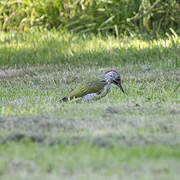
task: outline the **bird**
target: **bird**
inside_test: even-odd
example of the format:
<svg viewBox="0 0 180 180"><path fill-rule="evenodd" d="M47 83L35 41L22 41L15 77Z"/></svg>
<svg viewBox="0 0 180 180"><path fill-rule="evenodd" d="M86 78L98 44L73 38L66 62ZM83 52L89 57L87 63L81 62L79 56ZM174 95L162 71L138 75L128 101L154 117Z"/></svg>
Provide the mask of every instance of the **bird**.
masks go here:
<svg viewBox="0 0 180 180"><path fill-rule="evenodd" d="M80 101L90 102L94 100L98 100L106 96L110 91L111 84L113 84L119 87L123 93L125 93L123 88L121 84L121 77L119 73L115 70L109 70L100 76L96 78L87 79L87 80L82 82L78 87L73 90L66 96L59 101L59 103L61 103L73 100L74 99Z"/></svg>

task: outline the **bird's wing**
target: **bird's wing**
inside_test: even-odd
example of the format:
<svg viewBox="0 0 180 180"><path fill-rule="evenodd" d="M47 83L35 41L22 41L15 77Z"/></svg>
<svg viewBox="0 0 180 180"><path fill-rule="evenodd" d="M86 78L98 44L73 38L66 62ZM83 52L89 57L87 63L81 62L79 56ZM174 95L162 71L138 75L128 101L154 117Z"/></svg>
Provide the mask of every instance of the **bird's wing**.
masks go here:
<svg viewBox="0 0 180 180"><path fill-rule="evenodd" d="M94 79L90 79L86 81L83 82L80 87L79 87L75 89L71 92L70 91L69 98L71 99L75 97L75 98L82 97L90 93L96 93L103 89L105 85L106 87L107 83L105 79L100 79L96 78Z"/></svg>
<svg viewBox="0 0 180 180"><path fill-rule="evenodd" d="M102 92L101 92L95 96L91 98L91 101L95 101L100 99L106 96L110 90L110 84L108 84L103 88Z"/></svg>

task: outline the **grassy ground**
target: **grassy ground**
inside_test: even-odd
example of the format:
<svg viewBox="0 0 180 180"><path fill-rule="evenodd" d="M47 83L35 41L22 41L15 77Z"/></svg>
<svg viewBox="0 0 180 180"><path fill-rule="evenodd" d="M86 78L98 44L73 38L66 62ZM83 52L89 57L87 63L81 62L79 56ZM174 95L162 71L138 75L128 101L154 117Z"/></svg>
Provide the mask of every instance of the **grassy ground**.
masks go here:
<svg viewBox="0 0 180 180"><path fill-rule="evenodd" d="M140 37L124 37L120 38L95 36L81 36L69 34L64 35L54 31L48 32L6 33L0 32L0 121L0 175L4 180L13 178L20 179L59 179L60 175L64 179L117 179L121 178L128 179L178 179L180 164L180 133L180 84L180 38L176 36L168 36L167 38L154 40ZM122 77L122 84L129 96L124 96L118 88L112 87L111 93L100 101L89 103L74 103L58 104L58 100L67 94L69 88L74 88L76 84L87 78L96 76L111 68L118 70Z"/></svg>

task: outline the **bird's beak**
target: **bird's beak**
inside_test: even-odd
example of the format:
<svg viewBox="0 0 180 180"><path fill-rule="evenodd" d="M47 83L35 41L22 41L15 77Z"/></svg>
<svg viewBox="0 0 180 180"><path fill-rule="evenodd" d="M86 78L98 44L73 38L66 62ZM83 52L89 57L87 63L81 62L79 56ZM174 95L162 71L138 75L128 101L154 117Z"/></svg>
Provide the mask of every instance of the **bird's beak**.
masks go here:
<svg viewBox="0 0 180 180"><path fill-rule="evenodd" d="M125 93L123 88L122 87L121 82L120 84L119 82L118 87L120 87L120 89L121 89L123 93Z"/></svg>
<svg viewBox="0 0 180 180"><path fill-rule="evenodd" d="M122 87L121 82L113 81L115 85L116 85L121 89L124 94L125 94L124 89Z"/></svg>

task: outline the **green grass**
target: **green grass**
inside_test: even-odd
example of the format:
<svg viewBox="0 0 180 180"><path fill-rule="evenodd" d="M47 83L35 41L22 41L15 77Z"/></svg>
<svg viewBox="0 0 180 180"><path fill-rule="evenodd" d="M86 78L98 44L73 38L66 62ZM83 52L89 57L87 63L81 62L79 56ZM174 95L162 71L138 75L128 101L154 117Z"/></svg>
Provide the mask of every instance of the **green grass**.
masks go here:
<svg viewBox="0 0 180 180"><path fill-rule="evenodd" d="M123 148L115 147L110 149L106 148L101 148L87 144L83 144L80 146L73 146L69 147L65 146L53 146L51 147L43 145L44 146L25 141L27 142L17 144L13 143L7 144L0 148L1 154L4 158L1 158L1 168L0 175L5 179L10 176L6 174L12 175L15 178L19 179L19 177L27 179L33 179L31 178L40 179L47 178L57 179L60 177L63 179L75 178L73 179L92 179L96 178L101 179L117 179L121 178L126 179L134 179L134 177L138 179L148 179L159 178L164 179L178 178L179 172L174 169L174 167L179 168L179 160L180 156L179 147L175 148L158 146L136 147L128 148ZM32 175L29 177L29 172Z"/></svg>
<svg viewBox="0 0 180 180"><path fill-rule="evenodd" d="M152 179L156 178L163 179L178 179L179 173L179 150L180 140L179 136L180 110L180 89L179 84L180 58L180 37L168 35L165 39L149 39L138 36L130 37L121 37L115 38L111 36L104 37L92 35L84 36L69 34L62 34L56 31L48 32L41 32L33 31L25 33L10 32L8 33L0 32L1 43L0 50L0 152L0 176L4 179L37 178L57 179L61 175L65 179L71 178L78 179L117 179L121 178L128 179ZM122 77L122 85L128 94L126 97L118 88L113 86L108 96L96 102L88 103L70 103L58 104L58 100L67 94L69 89L73 88L84 79L102 74L106 69L117 69ZM145 72L143 66L147 66L151 69Z"/></svg>

